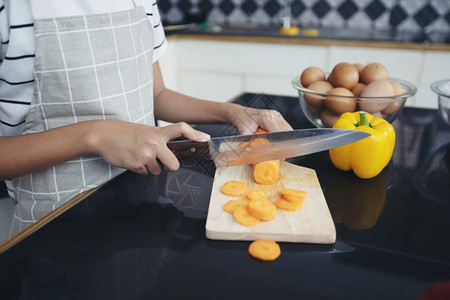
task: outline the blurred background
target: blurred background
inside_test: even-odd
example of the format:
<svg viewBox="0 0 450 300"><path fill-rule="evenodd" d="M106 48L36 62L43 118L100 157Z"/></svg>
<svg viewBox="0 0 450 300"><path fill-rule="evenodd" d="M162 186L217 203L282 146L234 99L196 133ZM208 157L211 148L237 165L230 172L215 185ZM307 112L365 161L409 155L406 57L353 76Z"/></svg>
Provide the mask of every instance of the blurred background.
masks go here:
<svg viewBox="0 0 450 300"><path fill-rule="evenodd" d="M436 38L441 38L441 34L450 32L450 0L444 0L314 0L159 0L158 5L165 25L174 24L182 24L200 21L207 21L214 24L226 24L243 23L267 25L279 25L284 14L284 8L287 4L291 9L292 22L297 25L312 27L372 29L387 30L395 30L399 32L422 31L429 33L436 33Z"/></svg>

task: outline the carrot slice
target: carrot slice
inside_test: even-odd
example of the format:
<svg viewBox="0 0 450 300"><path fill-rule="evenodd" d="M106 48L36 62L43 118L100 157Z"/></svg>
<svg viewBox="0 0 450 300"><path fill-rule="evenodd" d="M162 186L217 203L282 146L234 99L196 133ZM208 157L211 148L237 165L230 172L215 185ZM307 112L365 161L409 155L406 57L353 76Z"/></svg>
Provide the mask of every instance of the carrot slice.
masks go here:
<svg viewBox="0 0 450 300"><path fill-rule="evenodd" d="M247 197L251 200L261 199L266 200L268 200L268 197L266 193L261 189L253 189L249 191L248 190L246 197Z"/></svg>
<svg viewBox="0 0 450 300"><path fill-rule="evenodd" d="M286 197L292 196L298 198L302 198L306 197L307 194L306 191L294 189L288 188L283 188L281 191L281 193L282 197L288 200L290 200Z"/></svg>
<svg viewBox="0 0 450 300"><path fill-rule="evenodd" d="M243 199L230 200L225 203L223 207L224 211L230 214L233 214L235 209L239 206L244 205L248 205L249 201L247 198L241 198Z"/></svg>
<svg viewBox="0 0 450 300"><path fill-rule="evenodd" d="M251 200L248 205L247 209L250 214L255 217L261 220L265 221L269 221L274 219L275 217L276 211L276 207L271 201L267 200L264 200L259 199L255 200Z"/></svg>
<svg viewBox="0 0 450 300"><path fill-rule="evenodd" d="M251 139L249 146L258 146L267 144L270 142L266 139L268 138L260 137L255 137ZM255 133L255 134L262 133L267 133L268 131L262 128L258 128Z"/></svg>
<svg viewBox="0 0 450 300"><path fill-rule="evenodd" d="M241 205L243 206L239 206L234 210L233 215L236 221L242 225L247 226L253 226L257 225L260 221L261 220L253 216L248 212L247 205Z"/></svg>
<svg viewBox="0 0 450 300"><path fill-rule="evenodd" d="M269 161L253 164L253 175L256 182L260 184L265 184L265 185L274 183L278 180L279 172L280 161L278 160L271 160L273 161Z"/></svg>
<svg viewBox="0 0 450 300"><path fill-rule="evenodd" d="M243 182L235 180L233 180L226 182L221 188L221 192L226 195L237 197L241 196L245 194L247 190L247 185Z"/></svg>
<svg viewBox="0 0 450 300"><path fill-rule="evenodd" d="M283 198L279 198L275 203L276 204L274 205L280 209L291 211L295 211L300 209L301 208L303 204L303 200L302 200L299 202L292 202L287 200Z"/></svg>
<svg viewBox="0 0 450 300"><path fill-rule="evenodd" d="M279 246L279 244L274 241L270 240L259 240L252 242L249 246L248 251L251 256L257 259L264 261L273 261L277 259L280 255L281 254L281 250Z"/></svg>
<svg viewBox="0 0 450 300"><path fill-rule="evenodd" d="M290 202L302 202L303 200L303 198L298 197L291 195L282 195L282 198Z"/></svg>
<svg viewBox="0 0 450 300"><path fill-rule="evenodd" d="M272 184L278 180L280 160L274 160L270 161L253 164L253 173L255 181L260 184ZM263 145L269 143L268 139L261 137L256 137L250 141L250 146L258 146ZM258 128L255 133L264 133L269 132L262 128Z"/></svg>

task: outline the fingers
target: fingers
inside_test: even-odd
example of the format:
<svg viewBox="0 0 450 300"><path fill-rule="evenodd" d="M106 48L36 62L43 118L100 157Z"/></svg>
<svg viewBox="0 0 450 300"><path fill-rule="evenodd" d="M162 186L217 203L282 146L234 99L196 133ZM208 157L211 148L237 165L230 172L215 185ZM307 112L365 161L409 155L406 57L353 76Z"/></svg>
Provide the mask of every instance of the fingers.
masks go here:
<svg viewBox="0 0 450 300"><path fill-rule="evenodd" d="M175 124L167 126L163 128L162 134L166 140L166 142L173 139L178 137L183 136L191 140L200 142L204 141L205 142L209 140L210 136L207 134L200 131L196 130L186 123L182 122L180 122Z"/></svg>
<svg viewBox="0 0 450 300"><path fill-rule="evenodd" d="M290 125L283 117L278 111L273 110L269 110L267 113L267 117L263 118L262 119L260 125L262 127L269 131L288 131L293 129Z"/></svg>
<svg viewBox="0 0 450 300"><path fill-rule="evenodd" d="M210 138L209 135L200 131L194 129L186 123L182 122L174 124L161 128L161 135L162 139L161 144L157 152L156 157L165 168L169 171L175 171L179 169L180 165L179 161L171 151L166 146L167 142L173 139L178 137L183 136L191 140L202 142L203 141L207 142ZM160 165L159 165L156 160L148 163L147 169L153 174L158 175L161 171Z"/></svg>
<svg viewBox="0 0 450 300"><path fill-rule="evenodd" d="M258 127L262 127L268 131L288 131L293 129L290 125L278 111L274 110L265 109L243 108L237 119L233 122L238 129L241 134L252 134L256 131Z"/></svg>

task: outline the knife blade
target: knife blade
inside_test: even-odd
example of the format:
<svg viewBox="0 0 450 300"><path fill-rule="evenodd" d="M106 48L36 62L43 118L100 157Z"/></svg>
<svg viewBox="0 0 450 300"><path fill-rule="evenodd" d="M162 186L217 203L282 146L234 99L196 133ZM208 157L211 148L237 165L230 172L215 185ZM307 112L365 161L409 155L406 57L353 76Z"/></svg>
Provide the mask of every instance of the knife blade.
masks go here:
<svg viewBox="0 0 450 300"><path fill-rule="evenodd" d="M214 161L217 168L222 167L252 164L272 160L276 160L300 156L310 154L327 150L355 142L370 136L367 132L352 130L325 128L316 128L312 129L303 129L287 131L261 133L250 135L240 135L212 138L207 142L197 142L189 140L185 140L171 141L166 144L178 159L183 159L199 157ZM256 139L265 143L255 143Z"/></svg>

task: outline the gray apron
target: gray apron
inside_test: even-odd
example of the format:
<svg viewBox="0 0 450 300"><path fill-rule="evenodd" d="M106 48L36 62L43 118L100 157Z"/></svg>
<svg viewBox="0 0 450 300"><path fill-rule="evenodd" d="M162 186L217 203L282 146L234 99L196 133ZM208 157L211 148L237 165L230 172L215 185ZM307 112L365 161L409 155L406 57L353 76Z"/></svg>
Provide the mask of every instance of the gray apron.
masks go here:
<svg viewBox="0 0 450 300"><path fill-rule="evenodd" d="M46 9L44 0L31 0L33 11L36 43L34 96L25 123L25 134L47 130L74 123L97 119L117 119L154 126L152 57L153 53L153 27L149 20L143 7L135 5L134 9L117 12L78 16L41 18L50 14ZM100 186L126 170L109 165L98 156L84 156L50 168L11 180L7 182L12 197L18 200L10 236L13 236L82 192Z"/></svg>

